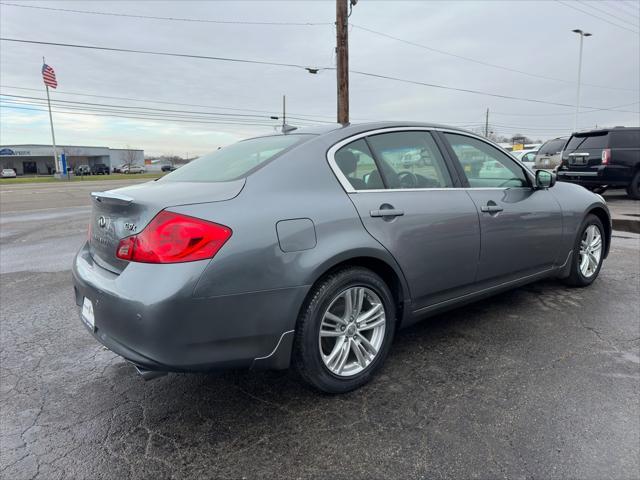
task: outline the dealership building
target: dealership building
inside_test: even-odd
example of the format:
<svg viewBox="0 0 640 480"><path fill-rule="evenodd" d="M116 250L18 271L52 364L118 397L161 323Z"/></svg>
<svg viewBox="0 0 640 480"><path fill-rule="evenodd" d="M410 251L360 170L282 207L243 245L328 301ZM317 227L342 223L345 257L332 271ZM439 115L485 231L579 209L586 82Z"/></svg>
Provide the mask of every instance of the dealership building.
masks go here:
<svg viewBox="0 0 640 480"><path fill-rule="evenodd" d="M0 146L0 169L14 169L18 175L33 175L37 174L44 175L55 173L53 149L51 145L43 145L32 144L28 145L8 145ZM91 167L96 164L106 164L111 172L114 167L124 164L144 164L144 151L135 149L115 149L107 147L77 146L61 145L56 147L58 155L65 154L67 167L74 168L80 165L87 165Z"/></svg>

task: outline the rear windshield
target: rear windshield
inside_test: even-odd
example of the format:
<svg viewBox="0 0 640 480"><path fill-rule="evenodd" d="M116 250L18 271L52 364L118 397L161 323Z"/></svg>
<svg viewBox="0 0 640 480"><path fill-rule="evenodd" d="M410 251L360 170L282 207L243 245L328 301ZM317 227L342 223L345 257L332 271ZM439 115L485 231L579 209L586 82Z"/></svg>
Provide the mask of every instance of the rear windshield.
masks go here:
<svg viewBox="0 0 640 480"><path fill-rule="evenodd" d="M567 145L566 150L589 149L602 149L607 148L608 132L596 133L598 134L586 135L572 136Z"/></svg>
<svg viewBox="0 0 640 480"><path fill-rule="evenodd" d="M539 155L554 155L561 152L566 142L566 139L554 139L556 140L551 140L547 142L542 146L538 152Z"/></svg>
<svg viewBox="0 0 640 480"><path fill-rule="evenodd" d="M615 131L611 133L611 147L616 148L640 148L640 130L632 130L630 131Z"/></svg>
<svg viewBox="0 0 640 480"><path fill-rule="evenodd" d="M253 170L287 149L310 138L313 135L303 134L281 135L257 138L241 141L200 157L189 163L162 177L159 181L196 182L224 182L244 177Z"/></svg>

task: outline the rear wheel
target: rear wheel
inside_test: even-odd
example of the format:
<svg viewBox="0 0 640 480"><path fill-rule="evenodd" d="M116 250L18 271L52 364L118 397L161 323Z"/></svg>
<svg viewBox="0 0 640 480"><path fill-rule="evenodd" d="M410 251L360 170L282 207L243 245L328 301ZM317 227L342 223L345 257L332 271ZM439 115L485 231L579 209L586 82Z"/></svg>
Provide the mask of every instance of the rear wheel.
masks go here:
<svg viewBox="0 0 640 480"><path fill-rule="evenodd" d="M565 280L568 285L582 287L590 285L598 276L603 261L605 242L604 228L599 218L595 215L589 214L585 219L581 227L574 249L570 276Z"/></svg>
<svg viewBox="0 0 640 480"><path fill-rule="evenodd" d="M351 267L327 276L314 288L298 321L294 349L294 365L304 380L319 390L329 393L341 393L350 391L367 383L383 363L388 353L395 331L395 305L389 288L379 276L365 268Z"/></svg>
<svg viewBox="0 0 640 480"><path fill-rule="evenodd" d="M634 176L630 184L627 188L627 194L633 199L640 200L640 169Z"/></svg>

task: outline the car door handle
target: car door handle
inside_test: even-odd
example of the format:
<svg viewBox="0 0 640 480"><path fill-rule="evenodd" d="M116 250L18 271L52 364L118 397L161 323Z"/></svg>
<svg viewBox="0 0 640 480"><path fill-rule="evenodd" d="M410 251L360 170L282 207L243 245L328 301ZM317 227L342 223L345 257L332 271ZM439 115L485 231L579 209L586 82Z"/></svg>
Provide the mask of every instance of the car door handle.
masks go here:
<svg viewBox="0 0 640 480"><path fill-rule="evenodd" d="M401 216L405 215L403 210L395 209L380 209L378 210L371 210L370 212L370 216L373 217L394 217Z"/></svg>
<svg viewBox="0 0 640 480"><path fill-rule="evenodd" d="M497 205L487 205L481 207L481 211L483 212L490 213L496 213L500 212L504 210L503 208Z"/></svg>

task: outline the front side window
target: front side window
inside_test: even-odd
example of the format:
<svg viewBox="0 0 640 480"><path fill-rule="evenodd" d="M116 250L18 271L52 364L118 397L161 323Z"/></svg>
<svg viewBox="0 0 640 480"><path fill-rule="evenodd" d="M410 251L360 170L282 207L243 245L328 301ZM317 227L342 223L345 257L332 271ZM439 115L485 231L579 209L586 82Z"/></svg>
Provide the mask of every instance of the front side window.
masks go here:
<svg viewBox="0 0 640 480"><path fill-rule="evenodd" d="M287 149L312 137L312 135L299 134L295 135L282 135L262 137L241 141L200 157L193 161L166 175L157 181L204 182L222 182L242 178L247 175L254 169Z"/></svg>
<svg viewBox="0 0 640 480"><path fill-rule="evenodd" d="M381 169L387 188L395 189L418 188L446 188L452 186L452 181L444 160L437 146L430 133L422 131L408 131L386 133L370 136L367 140Z"/></svg>
<svg viewBox="0 0 640 480"><path fill-rule="evenodd" d="M529 185L526 175L520 166L508 156L489 144L474 138L463 135L446 133L444 135L451 146L467 177L470 187L477 188L512 187L525 187Z"/></svg>
<svg viewBox="0 0 640 480"><path fill-rule="evenodd" d="M336 164L351 185L356 190L384 189L384 184L372 155L364 139L360 139L346 145L337 151L334 156Z"/></svg>

